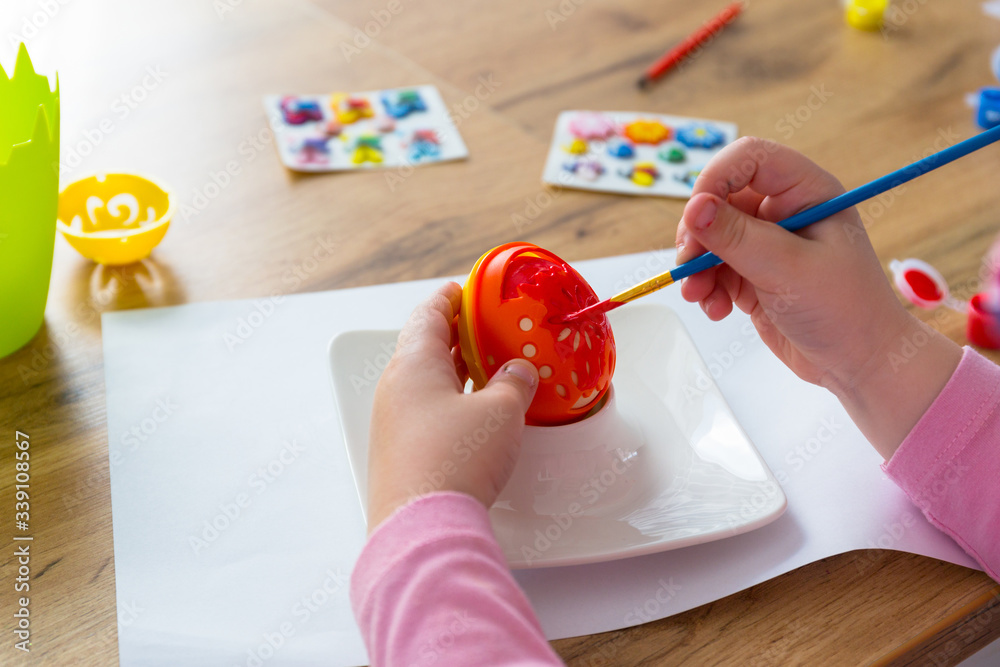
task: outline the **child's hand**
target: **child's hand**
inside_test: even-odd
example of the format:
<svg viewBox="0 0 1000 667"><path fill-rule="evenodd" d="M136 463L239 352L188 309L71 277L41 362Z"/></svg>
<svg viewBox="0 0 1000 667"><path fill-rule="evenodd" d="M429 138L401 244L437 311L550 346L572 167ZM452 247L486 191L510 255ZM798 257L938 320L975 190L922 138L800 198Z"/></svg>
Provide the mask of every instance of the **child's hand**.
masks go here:
<svg viewBox="0 0 1000 667"><path fill-rule="evenodd" d="M881 454L890 455L937 395L957 365L961 353L957 345L922 324L905 311L889 285L854 207L792 234L773 223L845 192L843 186L831 175L792 149L748 136L723 149L701 172L677 232L678 264L710 250L727 263L690 277L682 284L682 294L688 301L698 301L710 319L721 320L736 306L748 314L764 342L797 376L833 391ZM923 343L919 360L897 366L891 357L915 336Z"/></svg>
<svg viewBox="0 0 1000 667"><path fill-rule="evenodd" d="M525 413L537 388L538 378L535 366L524 360L512 360L497 372L484 389L469 395L463 393L464 379L459 374L464 368L456 347L457 335L452 322L461 304L461 287L450 282L417 307L400 333L397 348L376 389L371 426L368 468L369 532L396 509L415 497L435 491L459 491L473 496L489 508L508 481L519 453Z"/></svg>

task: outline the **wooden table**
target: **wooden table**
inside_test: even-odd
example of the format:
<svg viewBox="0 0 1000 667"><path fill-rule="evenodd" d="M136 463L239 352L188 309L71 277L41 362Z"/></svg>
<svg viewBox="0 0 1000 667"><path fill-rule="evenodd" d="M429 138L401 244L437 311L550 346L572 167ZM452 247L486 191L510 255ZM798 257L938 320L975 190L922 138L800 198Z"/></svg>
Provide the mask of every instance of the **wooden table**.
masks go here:
<svg viewBox="0 0 1000 667"><path fill-rule="evenodd" d="M424 0L177 0L167 3L103 0L60 2L7 1L2 22L4 63L14 60L9 34L25 35L39 71L59 70L62 89L62 183L95 171L132 171L159 176L188 206L149 263L110 270L94 267L58 238L45 327L27 347L0 362L3 447L2 506L12 514L15 429L31 435L33 553L31 583L32 652L28 657L13 649L13 547L3 549L3 664L106 665L117 661L117 636L100 313L112 310L288 293L291 274L322 240L336 244L334 258L306 275L293 291L313 291L464 273L484 249L521 237L575 260L670 247L684 202L561 192L521 231L511 221L544 191L539 179L555 116L563 108L646 110L736 121L742 133L774 138L801 150L853 187L976 131L964 95L992 82L987 56L1000 40L1000 23L981 15L978 3L900 2L886 35L848 29L836 0L756 2L712 43L648 93L636 91L635 80L647 64L718 9L716 3L591 0L435 3ZM695 664L954 664L1000 635L1000 589L983 574L918 556L873 550L832 557L689 612L620 632L558 641L554 645L570 665ZM303 178L286 170L277 160L259 98L265 93L371 89L417 83L435 83L453 109L471 154L469 161L417 169L391 191L380 172ZM984 253L1000 229L996 195L997 151L990 149L926 178L881 209L861 209L880 258L919 256L939 268L961 298L974 293ZM965 318L943 311L917 314L961 343Z"/></svg>

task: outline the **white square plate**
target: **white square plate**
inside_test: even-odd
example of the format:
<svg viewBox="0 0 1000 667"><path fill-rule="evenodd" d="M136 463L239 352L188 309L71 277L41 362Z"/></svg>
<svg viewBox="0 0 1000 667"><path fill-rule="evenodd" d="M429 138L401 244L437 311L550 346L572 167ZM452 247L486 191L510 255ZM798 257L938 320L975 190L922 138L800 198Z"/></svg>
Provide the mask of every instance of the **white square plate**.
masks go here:
<svg viewBox="0 0 1000 667"><path fill-rule="evenodd" d="M612 398L599 413L579 423L560 427L526 427L521 456L509 483L490 512L494 530L511 568L522 568L591 563L652 553L703 543L754 530L777 519L786 508L786 500L779 484L733 415L677 314L662 305L633 305L609 313L618 351ZM347 450L362 509L366 511L368 433L375 385L394 348L398 331L350 331L335 337L329 348L332 381Z"/></svg>

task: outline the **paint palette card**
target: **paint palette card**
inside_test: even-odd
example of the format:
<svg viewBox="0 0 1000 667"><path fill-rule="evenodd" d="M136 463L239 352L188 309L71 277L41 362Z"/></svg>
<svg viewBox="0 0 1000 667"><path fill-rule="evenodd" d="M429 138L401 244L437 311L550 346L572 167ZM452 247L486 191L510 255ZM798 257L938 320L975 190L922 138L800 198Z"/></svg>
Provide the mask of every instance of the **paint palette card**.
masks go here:
<svg viewBox="0 0 1000 667"><path fill-rule="evenodd" d="M686 198L690 196L695 179L711 157L738 137L736 125L728 122L633 112L566 111L559 114L543 175L543 182L563 187L625 194L662 196Z"/></svg>
<svg viewBox="0 0 1000 667"><path fill-rule="evenodd" d="M468 152L435 86L420 86L353 93L340 92L311 95L270 95L263 98L281 161L291 170L311 172L345 171L381 167L404 167L466 158Z"/></svg>

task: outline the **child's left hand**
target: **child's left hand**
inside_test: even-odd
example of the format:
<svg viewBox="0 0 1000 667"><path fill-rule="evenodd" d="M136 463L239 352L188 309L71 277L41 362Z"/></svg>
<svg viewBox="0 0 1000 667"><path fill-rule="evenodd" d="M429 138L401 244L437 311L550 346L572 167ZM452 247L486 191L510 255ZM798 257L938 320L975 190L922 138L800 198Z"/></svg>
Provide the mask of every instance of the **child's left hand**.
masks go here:
<svg viewBox="0 0 1000 667"><path fill-rule="evenodd" d="M417 307L400 333L396 350L376 387L370 435L368 470L368 507L369 533L395 510L413 498L437 491L458 491L472 496L489 508L508 481L520 450L525 415L539 381L535 367L525 360L511 360L496 373L484 389L466 396L458 370L463 368L457 348L457 337L453 322L461 304L461 287L450 282Z"/></svg>

